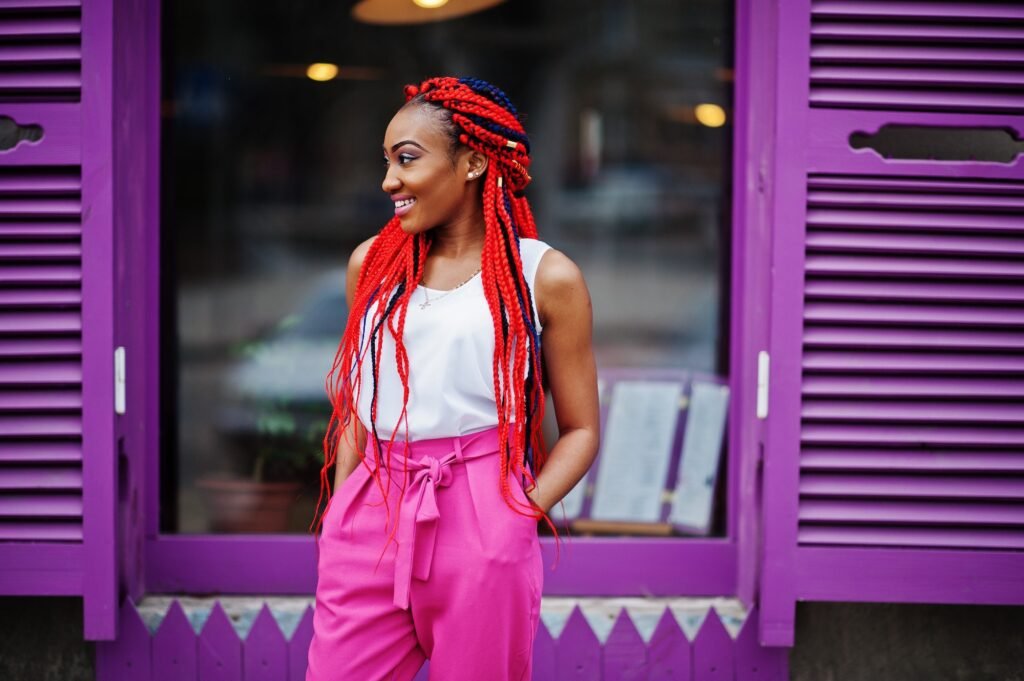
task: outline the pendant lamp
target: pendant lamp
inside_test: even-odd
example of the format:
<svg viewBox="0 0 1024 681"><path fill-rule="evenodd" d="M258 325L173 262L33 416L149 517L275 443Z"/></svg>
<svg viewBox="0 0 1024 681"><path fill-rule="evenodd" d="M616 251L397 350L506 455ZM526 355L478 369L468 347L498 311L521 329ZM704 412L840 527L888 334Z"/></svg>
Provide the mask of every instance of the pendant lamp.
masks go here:
<svg viewBox="0 0 1024 681"><path fill-rule="evenodd" d="M403 25L435 22L460 17L497 6L506 0L361 0L352 9L353 18L364 23L386 25Z"/></svg>

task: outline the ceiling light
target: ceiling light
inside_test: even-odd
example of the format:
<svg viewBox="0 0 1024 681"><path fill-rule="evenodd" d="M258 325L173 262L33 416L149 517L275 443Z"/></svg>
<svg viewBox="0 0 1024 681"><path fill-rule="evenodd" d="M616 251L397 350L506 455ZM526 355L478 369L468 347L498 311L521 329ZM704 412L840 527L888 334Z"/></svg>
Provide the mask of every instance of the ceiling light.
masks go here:
<svg viewBox="0 0 1024 681"><path fill-rule="evenodd" d="M339 69L336 64L326 63L313 63L308 66L306 70L307 77L315 81L328 81L337 77Z"/></svg>
<svg viewBox="0 0 1024 681"><path fill-rule="evenodd" d="M698 122L705 126L715 128L720 127L726 123L726 112L722 107L716 104L704 103L700 103L694 109L694 114Z"/></svg>
<svg viewBox="0 0 1024 681"><path fill-rule="evenodd" d="M456 18L484 10L501 4L505 0L361 0L352 9L352 16L357 20L365 23L387 25L419 24Z"/></svg>

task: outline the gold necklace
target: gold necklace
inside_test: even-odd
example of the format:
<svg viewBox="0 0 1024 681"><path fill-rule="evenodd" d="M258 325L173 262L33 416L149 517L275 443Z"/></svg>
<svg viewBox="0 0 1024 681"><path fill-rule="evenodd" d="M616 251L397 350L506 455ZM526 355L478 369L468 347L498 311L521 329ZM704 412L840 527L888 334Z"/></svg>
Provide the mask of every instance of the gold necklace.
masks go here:
<svg viewBox="0 0 1024 681"><path fill-rule="evenodd" d="M433 302L437 302L453 292L471 280L480 272L482 268L480 268L468 278L453 288L444 292L441 296L436 297ZM424 309L431 304L432 301L429 298L427 287L423 287L425 302L420 304L419 305L420 309Z"/></svg>

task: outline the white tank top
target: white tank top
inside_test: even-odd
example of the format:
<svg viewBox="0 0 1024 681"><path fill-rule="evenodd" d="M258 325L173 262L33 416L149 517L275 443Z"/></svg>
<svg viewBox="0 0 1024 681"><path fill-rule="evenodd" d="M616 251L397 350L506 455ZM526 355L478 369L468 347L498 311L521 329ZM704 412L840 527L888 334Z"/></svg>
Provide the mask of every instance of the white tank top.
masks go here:
<svg viewBox="0 0 1024 681"><path fill-rule="evenodd" d="M498 422L493 380L494 326L484 293L481 274L477 274L466 283L449 292L419 286L412 294L407 312L403 338L409 361L409 397L407 408L408 439L415 440L464 435L495 426ZM387 441L397 423L396 439L405 439L405 424L400 422L403 387L397 371L394 339L384 324L377 391L377 436ZM372 365L368 342L376 302L365 319L360 344L363 360L357 407L360 420L364 426L369 426L373 390ZM539 334L541 330L533 284L541 257L551 246L539 239L520 238L520 254L525 278L530 290ZM429 296L430 304L421 308ZM530 373L527 365L523 379Z"/></svg>

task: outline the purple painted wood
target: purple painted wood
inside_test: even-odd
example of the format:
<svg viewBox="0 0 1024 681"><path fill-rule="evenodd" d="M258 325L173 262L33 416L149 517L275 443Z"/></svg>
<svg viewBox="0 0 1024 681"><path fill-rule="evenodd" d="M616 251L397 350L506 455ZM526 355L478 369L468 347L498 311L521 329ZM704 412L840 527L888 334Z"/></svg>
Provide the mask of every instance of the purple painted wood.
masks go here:
<svg viewBox="0 0 1024 681"><path fill-rule="evenodd" d="M244 653L244 678L248 681L278 681L288 678L289 662L288 646L283 634L267 605L264 603L254 622L245 642Z"/></svg>
<svg viewBox="0 0 1024 681"><path fill-rule="evenodd" d="M959 3L954 2L913 0L909 1L877 0L816 0L813 4L815 13L836 18L865 17L883 17L913 19L925 18L930 19L976 20L980 18L1002 20L1015 20L1024 19L1024 8L1009 3L976 1Z"/></svg>
<svg viewBox="0 0 1024 681"><path fill-rule="evenodd" d="M179 602L175 600L171 604L166 615L152 639L152 678L156 681L180 681L198 677L198 658L197 637Z"/></svg>
<svg viewBox="0 0 1024 681"><path fill-rule="evenodd" d="M116 639L112 641L100 641L95 644L95 678L106 681L148 681L152 678L151 661L152 636L139 615L131 599L124 599L118 618L119 630Z"/></svg>
<svg viewBox="0 0 1024 681"><path fill-rule="evenodd" d="M908 550L904 548L801 547L797 552L794 570L797 586L796 597L809 600L983 604L1024 603L1024 553L999 551Z"/></svg>
<svg viewBox="0 0 1024 681"><path fill-rule="evenodd" d="M541 621L538 626L534 641L533 676L534 681L558 681L556 662L556 642L552 637L546 625Z"/></svg>
<svg viewBox="0 0 1024 681"><path fill-rule="evenodd" d="M759 554L761 543L761 483L762 421L757 418L757 360L759 351L768 347L768 337L771 282L767 255L771 242L771 174L765 171L771 167L774 144L774 117L764 114L774 110L775 11L772 3L739 0L736 4L732 213L733 217L730 296L730 409L728 426L730 533L737 543L737 596L750 608L754 602L760 569Z"/></svg>
<svg viewBox="0 0 1024 681"><path fill-rule="evenodd" d="M882 174L891 177L905 176L945 178L948 182L954 178L975 177L977 169L984 168L987 177L1006 179L1020 179L1024 166L1024 155L1018 154L1014 162L1009 164L986 162L940 162L928 163L905 161L895 163L886 161L870 148L850 149L848 136L854 132L875 133L885 124L949 127L960 126L971 128L988 127L1017 130L1017 139L1021 137L1019 116L882 111L815 109L808 112L806 134L811 143L807 151L809 169L815 171L835 168L841 172L869 175ZM1016 222L1011 216L966 213L949 215L939 213L934 216L941 230L943 224L984 227L1004 225L1011 230ZM857 224L892 217L898 218L900 214L880 215L857 213ZM911 223L909 219L888 223L889 227ZM817 212L809 209L808 220L814 222Z"/></svg>
<svg viewBox="0 0 1024 681"><path fill-rule="evenodd" d="M729 680L733 679L733 642L714 609L710 609L707 614L693 642L693 653L692 657L694 681L710 681Z"/></svg>
<svg viewBox="0 0 1024 681"><path fill-rule="evenodd" d="M1020 116L1024 100L1013 86L1024 77L1024 49L1008 39L1006 17L1021 12L1012 4L839 2L804 0L780 5L779 104L773 111L779 122L775 223L771 403L766 442L766 567L762 584L761 639L771 644L791 644L795 599L1024 603L1017 569L1024 543L1024 487L1020 399L1024 332L1020 223L1024 215L1024 156L1009 163L887 160L871 149L849 147L852 133L874 133L889 124L1004 129L1024 137ZM832 20L842 16L866 20L850 25ZM865 39L871 25L880 29L880 39Z"/></svg>
<svg viewBox="0 0 1024 681"><path fill-rule="evenodd" d="M82 160L81 136L82 116L80 105L67 103L36 104L5 102L1 114L11 118L20 125L39 125L44 131L44 139L34 142L23 141L14 148L3 153L2 166L78 166ZM64 224L65 229L75 228L75 233L80 233L80 225Z"/></svg>
<svg viewBox="0 0 1024 681"><path fill-rule="evenodd" d="M230 620L218 601L211 610L209 617L204 624L198 640L198 681L241 681L243 677L242 644Z"/></svg>
<svg viewBox="0 0 1024 681"><path fill-rule="evenodd" d="M147 353L158 350L157 344L145 338L143 329L155 316L143 295L142 272L159 271L158 266L145 258L147 242L158 238L157 222L147 214L158 195L153 188L159 180L159 134L154 132L153 121L159 119L160 2L149 0L119 0L115 3L117 35L115 41L115 113L113 123L118 142L115 147L116 188L116 258L113 264L118 314L115 326L116 345L125 346L126 414L118 420L117 472L119 483L117 491L120 566L119 589L138 600L144 595L143 545L146 534L144 523L145 471L151 464L150 457L159 447L149 445L145 438L149 426L142 386L146 379ZM155 62L157 74L150 65Z"/></svg>
<svg viewBox="0 0 1024 681"><path fill-rule="evenodd" d="M755 609L749 612L734 643L734 656L735 664L734 677L736 681L788 681L788 648L767 648L760 645L757 631L758 617Z"/></svg>
<svg viewBox="0 0 1024 681"><path fill-rule="evenodd" d="M688 681L692 680L692 647L670 609L666 608L661 617L648 644L649 681Z"/></svg>
<svg viewBox="0 0 1024 681"><path fill-rule="evenodd" d="M803 251L792 244L802 244L804 237L805 174L807 141L804 135L809 89L809 58L810 0L795 0L777 7L776 25L777 47L775 61L776 105L770 114L777 129L773 166L769 172L773 176L771 221L773 228L771 259L773 266L770 338L770 380L768 388L768 420L765 426L765 449L763 469L764 547L760 594L760 639L763 644L792 646L795 605L792 567L796 543L797 503L795 492L799 478L798 456L800 437L799 419L792 416L799 413L799 382L787 379L801 374L801 338L803 327L800 299L803 288Z"/></svg>
<svg viewBox="0 0 1024 681"><path fill-rule="evenodd" d="M727 539L652 538L648 539L581 537L573 536L563 543L558 565L553 571L555 548L553 538L541 538L541 544L546 566L544 595L593 595L602 596L648 594L655 596L691 595L721 596L735 593L736 556L735 545ZM217 536L164 535L146 542L146 584L149 591L166 593L223 592L246 594L309 594L315 589L315 560L311 539L303 535ZM630 559L610 561L608 557L628 555Z"/></svg>
<svg viewBox="0 0 1024 681"><path fill-rule="evenodd" d="M82 74L81 97L83 134L81 139L82 215L82 319L90 321L82 327L82 358L83 536L86 553L84 571L84 635L87 640L111 640L116 634L119 572L117 522L118 509L116 428L114 409L114 386L115 310L113 273L115 244L114 165L114 3L109 0L91 0L82 13Z"/></svg>
<svg viewBox="0 0 1024 681"><path fill-rule="evenodd" d="M288 669L290 681L304 681L307 668L309 647L313 636L313 606L307 606L294 632L288 642Z"/></svg>
<svg viewBox="0 0 1024 681"><path fill-rule="evenodd" d="M649 666L647 660L647 648L626 609L622 608L617 617L610 633L603 646L603 666L602 679L628 681L644 680L648 678Z"/></svg>
<svg viewBox="0 0 1024 681"><path fill-rule="evenodd" d="M0 445L0 488L14 490L0 516L0 593L81 595L84 600L85 637L92 640L112 638L117 628L116 480L115 427L112 409L113 291L113 58L113 12L111 0L96 0L80 18L77 2L69 2L59 17L32 3L0 21L0 34L18 39L0 50L0 62L6 66L0 89L7 102L2 113L19 124L42 127L42 139L21 143L2 154L3 228L0 232L0 282L19 286L0 298L0 325L5 331L0 350L8 367L0 377L5 396L0 408L0 433L24 439ZM34 552L41 571L32 578L18 566ZM51 552L47 543L56 541L78 544L74 551ZM60 490L64 497L21 495L19 491ZM15 368L17 359L33 359L33 372ZM58 389L28 394L24 389L50 386ZM37 64L49 66L45 74L34 68ZM92 323L83 329L83 317Z"/></svg>
<svg viewBox="0 0 1024 681"><path fill-rule="evenodd" d="M558 639L556 654L556 678L562 681L577 679L590 681L601 678L601 645L577 604L573 609Z"/></svg>

